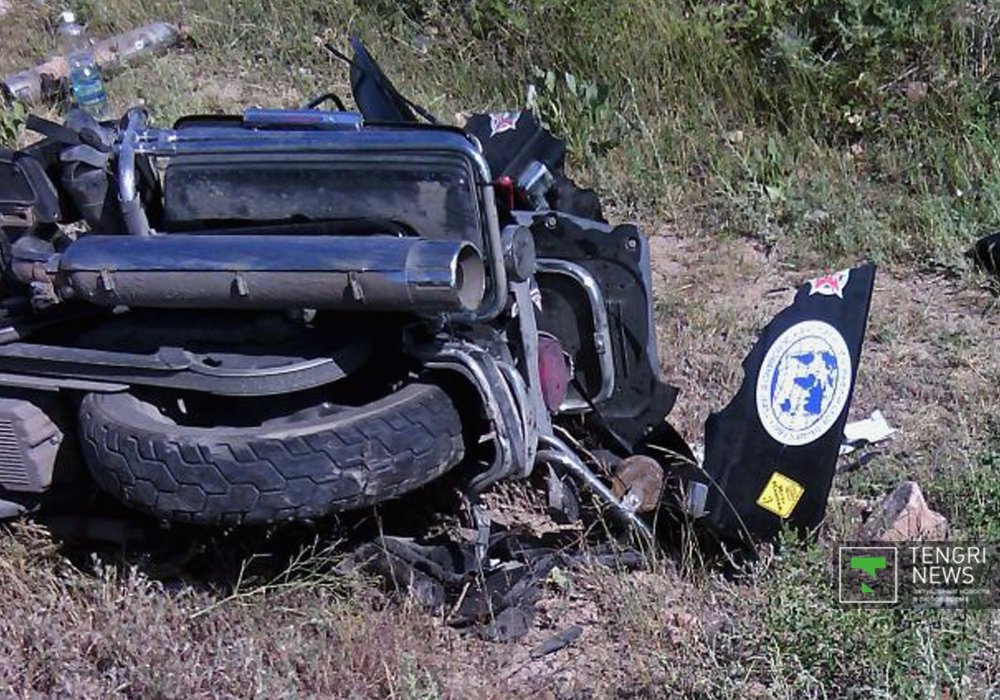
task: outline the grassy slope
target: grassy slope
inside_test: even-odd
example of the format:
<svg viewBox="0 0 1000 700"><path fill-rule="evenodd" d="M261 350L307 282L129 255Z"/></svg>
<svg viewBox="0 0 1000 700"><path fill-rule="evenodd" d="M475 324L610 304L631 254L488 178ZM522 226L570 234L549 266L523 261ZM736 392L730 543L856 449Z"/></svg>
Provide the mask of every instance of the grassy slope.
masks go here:
<svg viewBox="0 0 1000 700"><path fill-rule="evenodd" d="M536 83L538 110L570 142L573 172L602 191L618 215L644 220L653 236L666 373L686 391L674 420L695 440L705 414L740 382L738 359L758 328L783 301L764 292L802 279L803 268L871 255L889 263L879 287L855 414L880 407L903 428L902 438L872 467L839 480L825 542L857 525L856 498L873 498L901 477L915 476L926 485L929 499L966 532L997 534L996 459L989 448L1000 362L991 356L995 311L971 278L932 277L914 266L930 262L954 266L973 232L995 220L999 188L993 139L992 6L939 2L742 3L490 1L326 2L104 0L73 5L103 34L159 17L188 26L191 45L123 73L108 84L116 108L141 99L162 124L186 112L231 110L250 103L289 107L327 88L347 93L344 69L319 52L315 41L360 32L403 90L448 120L458 111L520 104L528 79ZM38 532L22 530L0 542L0 683L16 693L163 695L502 696L540 692L645 695L839 697L855 686L862 697L982 694L997 689L995 618L983 615L842 612L829 602L823 545L791 550L741 586L667 563L648 574L572 576L547 595L543 619L555 629L575 620L587 625L585 645L542 662L529 661L527 651L545 632L512 649L481 644L397 605L387 607L353 583L299 576L297 585L263 591L190 619L223 594L184 586L166 592L139 573L106 568L89 577L68 566ZM26 66L52 49L45 11L23 0L0 23L0 72Z"/></svg>
<svg viewBox="0 0 1000 700"><path fill-rule="evenodd" d="M458 110L521 102L527 78L536 78L540 111L570 141L577 166L623 205L670 215L696 204L715 228L756 236L771 244L795 240L831 254L955 263L962 243L995 219L1000 193L993 131L997 101L992 30L998 21L993 4L934 0L835 0L685 3L680 0L619 2L562 0L375 0L328 3L231 0L220 2L103 0L75 4L100 33L125 28L152 17L168 17L188 25L197 53L165 59L123 78L112 91L124 102L141 95L164 122L190 109L218 109L239 100L287 104L342 82L342 72L315 46L318 36L342 41L347 32L362 33L411 94L448 119ZM5 22L0 70L19 66L46 53L48 38L42 34L25 43L16 20Z"/></svg>

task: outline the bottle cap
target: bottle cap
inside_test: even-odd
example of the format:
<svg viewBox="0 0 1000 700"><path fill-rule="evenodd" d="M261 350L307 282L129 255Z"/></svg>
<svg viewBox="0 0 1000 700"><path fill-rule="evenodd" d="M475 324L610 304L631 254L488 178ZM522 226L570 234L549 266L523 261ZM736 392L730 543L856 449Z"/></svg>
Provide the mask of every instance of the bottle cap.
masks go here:
<svg viewBox="0 0 1000 700"><path fill-rule="evenodd" d="M66 24L70 24L75 23L76 20L74 12L70 10L66 10L61 13L61 21Z"/></svg>

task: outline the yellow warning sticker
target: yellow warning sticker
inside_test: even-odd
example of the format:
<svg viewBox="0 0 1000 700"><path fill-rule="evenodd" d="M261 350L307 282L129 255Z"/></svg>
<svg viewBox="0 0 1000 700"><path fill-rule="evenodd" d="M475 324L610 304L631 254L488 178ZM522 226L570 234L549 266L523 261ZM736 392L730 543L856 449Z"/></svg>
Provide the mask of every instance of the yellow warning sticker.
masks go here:
<svg viewBox="0 0 1000 700"><path fill-rule="evenodd" d="M760 506L784 519L790 516L804 492L803 487L792 479L777 472L774 472L755 503Z"/></svg>

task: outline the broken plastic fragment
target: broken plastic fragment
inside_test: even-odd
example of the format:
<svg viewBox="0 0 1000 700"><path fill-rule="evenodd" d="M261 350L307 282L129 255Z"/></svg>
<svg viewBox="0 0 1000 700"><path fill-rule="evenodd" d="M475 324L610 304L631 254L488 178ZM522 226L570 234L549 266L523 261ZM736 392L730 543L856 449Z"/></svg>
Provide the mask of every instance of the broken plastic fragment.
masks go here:
<svg viewBox="0 0 1000 700"><path fill-rule="evenodd" d="M688 493L692 483L703 483L708 492L704 504L693 504L707 511L702 521L725 539L767 539L776 535L785 524L799 528L813 528L823 517L849 407L874 284L874 266L864 265L826 278L836 279L838 294L815 293L816 283L800 286L792 305L779 313L762 331L759 339L743 363L745 377L739 392L724 410L710 415L705 427L705 458L703 468L689 477Z"/></svg>
<svg viewBox="0 0 1000 700"><path fill-rule="evenodd" d="M879 443L891 439L898 430L890 426L880 410L874 410L869 418L847 423L844 428L844 438L839 450L839 455L846 455L859 448Z"/></svg>

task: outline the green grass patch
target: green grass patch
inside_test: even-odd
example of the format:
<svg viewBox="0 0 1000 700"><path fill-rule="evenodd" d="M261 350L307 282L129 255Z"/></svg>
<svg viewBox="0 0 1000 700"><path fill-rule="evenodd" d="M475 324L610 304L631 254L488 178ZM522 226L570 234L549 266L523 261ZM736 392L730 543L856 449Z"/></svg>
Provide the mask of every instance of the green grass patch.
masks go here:
<svg viewBox="0 0 1000 700"><path fill-rule="evenodd" d="M15 103L7 107L0 105L0 147L12 148L14 147L24 121L26 114L26 109L24 105L20 103Z"/></svg>
<svg viewBox="0 0 1000 700"><path fill-rule="evenodd" d="M978 541L995 542L1000 541L1000 443L994 442L965 465L953 467L934 481L932 491L929 495L931 505L940 509L948 518L955 537Z"/></svg>
<svg viewBox="0 0 1000 700"><path fill-rule="evenodd" d="M830 548L825 545L788 541L768 578L761 582L761 595L766 598L760 618L761 626L754 642L761 650L760 679L777 697L895 698L900 697L944 697L947 692L959 698L969 693L967 672L971 653L976 650L989 623L988 612L844 607L838 603Z"/></svg>
<svg viewBox="0 0 1000 700"><path fill-rule="evenodd" d="M227 82L250 86L259 100L286 105L330 87L346 89L345 70L317 47L321 39L343 44L348 33L362 34L404 90L449 121L457 111L523 105L533 84L532 102L547 124L569 141L572 169L625 210L672 216L701 212L701 223L714 230L756 237L791 251L819 252L835 260L860 257L958 265L961 252L981 229L994 225L1000 206L1000 183L994 126L1000 113L994 37L1000 14L993 4L952 0L757 0L698 3L681 0L357 0L340 3L182 0L91 0L70 3L99 35L126 29L155 18L184 24L190 35L189 62L167 56L114 80L109 90L118 105L140 98L165 122L190 109L229 110L254 98L224 90ZM0 68L11 69L32 63L53 49L51 27L55 10L33 8L16 21L21 43L8 27Z"/></svg>

